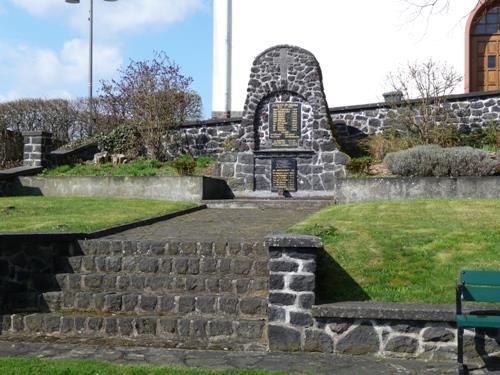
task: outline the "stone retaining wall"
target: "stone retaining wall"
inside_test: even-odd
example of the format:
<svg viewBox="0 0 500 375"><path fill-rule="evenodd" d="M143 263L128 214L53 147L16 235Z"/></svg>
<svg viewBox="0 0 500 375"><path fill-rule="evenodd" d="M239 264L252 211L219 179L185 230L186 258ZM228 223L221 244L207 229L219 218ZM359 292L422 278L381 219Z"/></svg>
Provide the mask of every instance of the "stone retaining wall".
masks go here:
<svg viewBox="0 0 500 375"><path fill-rule="evenodd" d="M362 134L370 135L379 134L388 129L393 128L397 121L397 110L394 104L384 103L369 104L343 107L331 108L330 113L335 125L338 136L347 140ZM469 131L481 128L485 128L496 122L500 117L500 92L488 93L484 92L451 96L445 105L450 111L450 122L458 129L465 131Z"/></svg>

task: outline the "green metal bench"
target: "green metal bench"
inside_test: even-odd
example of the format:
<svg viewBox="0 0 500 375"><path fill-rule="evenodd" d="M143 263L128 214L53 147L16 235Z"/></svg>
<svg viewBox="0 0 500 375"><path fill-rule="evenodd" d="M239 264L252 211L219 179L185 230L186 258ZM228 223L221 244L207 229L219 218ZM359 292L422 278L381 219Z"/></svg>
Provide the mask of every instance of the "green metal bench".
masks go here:
<svg viewBox="0 0 500 375"><path fill-rule="evenodd" d="M492 271L475 271L465 270L461 272L456 291L456 317L458 345L457 352L457 356L459 371L459 375L467 374L467 368L463 362L463 344L464 328L500 328L500 309L497 316L494 311L483 311L464 313L462 310L462 301L485 302L500 302L500 272Z"/></svg>

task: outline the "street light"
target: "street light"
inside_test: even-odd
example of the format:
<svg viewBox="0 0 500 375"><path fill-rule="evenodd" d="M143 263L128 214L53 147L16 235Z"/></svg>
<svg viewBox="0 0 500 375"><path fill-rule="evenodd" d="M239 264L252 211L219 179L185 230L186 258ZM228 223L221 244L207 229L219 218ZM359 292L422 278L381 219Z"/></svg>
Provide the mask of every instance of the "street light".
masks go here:
<svg viewBox="0 0 500 375"><path fill-rule="evenodd" d="M91 126L93 121L93 61L93 6L94 0L90 0L89 17L90 28L89 31L89 126ZM65 0L66 3L73 4L79 4L81 0ZM105 0L103 1L111 2L118 1L116 0Z"/></svg>

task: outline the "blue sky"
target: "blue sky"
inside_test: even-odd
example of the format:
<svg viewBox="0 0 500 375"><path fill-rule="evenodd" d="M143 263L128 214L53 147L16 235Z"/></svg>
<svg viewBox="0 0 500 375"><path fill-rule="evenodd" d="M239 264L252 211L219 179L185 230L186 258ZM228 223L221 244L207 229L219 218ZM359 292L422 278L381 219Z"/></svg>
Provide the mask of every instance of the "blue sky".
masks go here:
<svg viewBox="0 0 500 375"><path fill-rule="evenodd" d="M25 97L42 97L47 98L60 97L69 98L87 95L88 79L88 12L90 0L83 0L77 5L68 4L63 0L0 0L0 101L14 100ZM163 51L181 67L183 73L194 78L192 88L202 96L205 116L209 116L211 107L212 51L212 0L120 0L113 2L94 0L94 94L99 90L99 80L114 78L119 67L127 64L130 59L137 60L150 59L155 51Z"/></svg>

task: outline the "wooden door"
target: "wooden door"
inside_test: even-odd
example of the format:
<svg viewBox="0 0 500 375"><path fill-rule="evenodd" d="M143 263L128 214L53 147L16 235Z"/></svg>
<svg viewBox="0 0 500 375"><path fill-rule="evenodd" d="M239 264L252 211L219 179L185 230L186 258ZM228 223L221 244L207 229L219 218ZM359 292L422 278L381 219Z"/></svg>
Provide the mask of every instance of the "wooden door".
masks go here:
<svg viewBox="0 0 500 375"><path fill-rule="evenodd" d="M500 69L500 34L492 34L494 35L476 36L472 36L471 71L471 91L489 91L500 90L500 77L499 73Z"/></svg>

